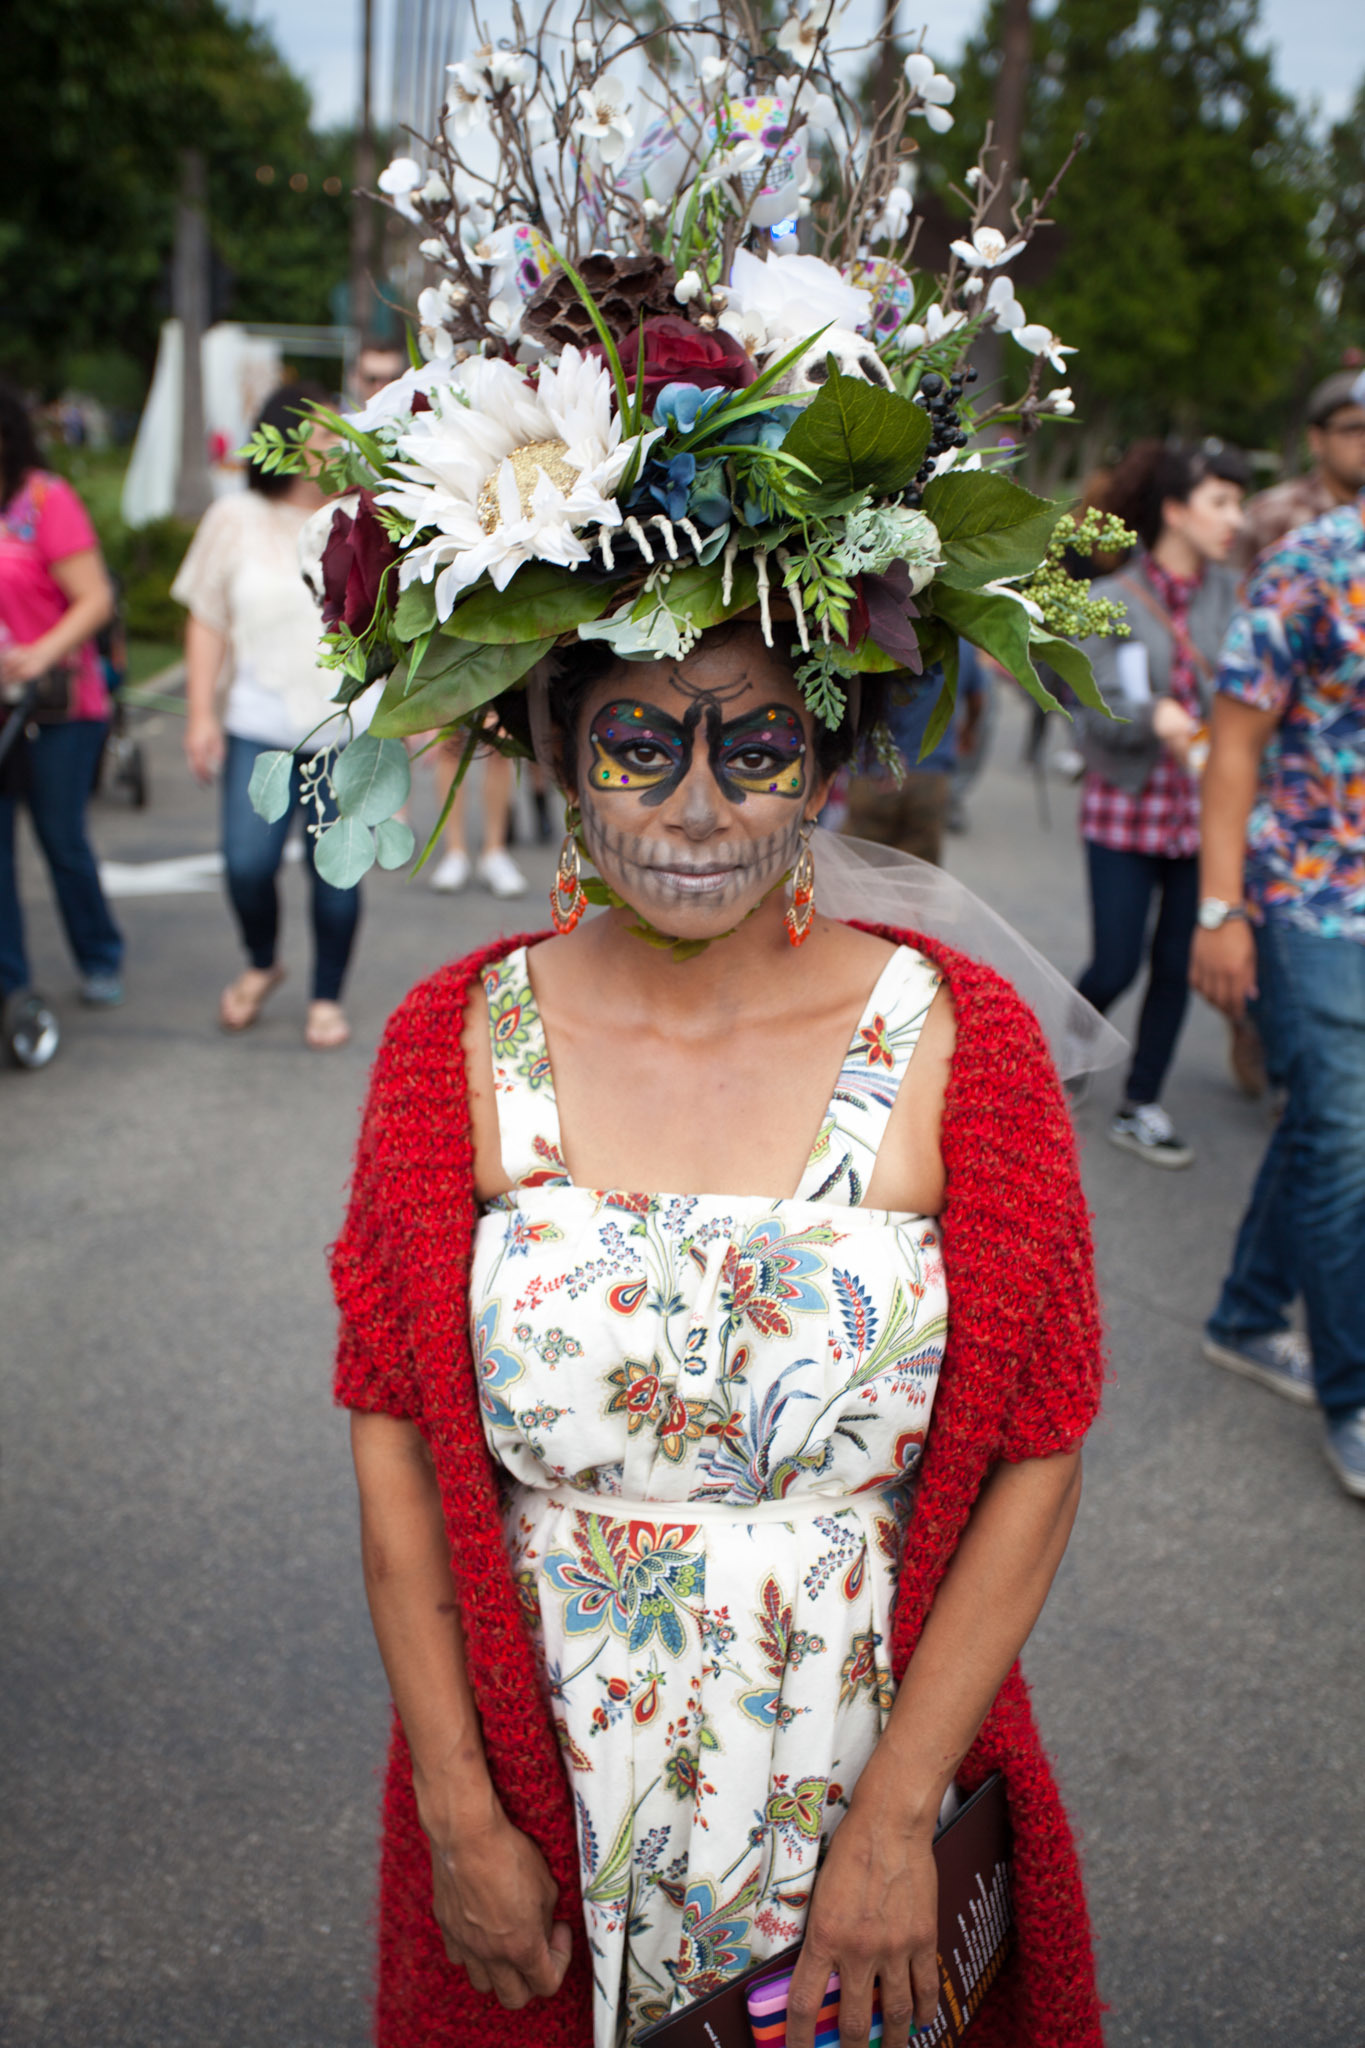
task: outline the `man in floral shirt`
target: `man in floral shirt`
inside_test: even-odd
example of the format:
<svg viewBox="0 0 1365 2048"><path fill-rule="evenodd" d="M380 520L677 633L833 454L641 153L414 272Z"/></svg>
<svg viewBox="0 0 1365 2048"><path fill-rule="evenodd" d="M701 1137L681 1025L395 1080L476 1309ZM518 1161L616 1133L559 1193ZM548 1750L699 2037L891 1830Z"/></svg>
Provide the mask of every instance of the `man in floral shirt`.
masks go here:
<svg viewBox="0 0 1365 2048"><path fill-rule="evenodd" d="M1222 651L1204 790L1199 922L1191 964L1194 987L1233 1017L1250 1001L1289 1099L1259 1174L1204 1347L1210 1359L1325 1411L1327 1459L1348 1492L1365 1500L1365 896L1365 500L1364 496L1288 536L1257 568ZM1312 1357L1287 1327L1286 1308L1298 1292L1304 1297Z"/></svg>

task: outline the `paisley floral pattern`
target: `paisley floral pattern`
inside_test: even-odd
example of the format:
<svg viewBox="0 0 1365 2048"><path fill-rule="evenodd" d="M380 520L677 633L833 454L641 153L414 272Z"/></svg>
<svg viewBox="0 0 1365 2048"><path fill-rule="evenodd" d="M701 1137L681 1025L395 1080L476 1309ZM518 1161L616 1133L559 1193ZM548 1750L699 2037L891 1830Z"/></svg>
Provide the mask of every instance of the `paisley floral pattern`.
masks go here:
<svg viewBox="0 0 1365 2048"><path fill-rule="evenodd" d="M920 955L902 947L888 963L861 1019L797 1195L789 1199L590 1191L573 1185L564 1162L548 1058L522 951L499 962L486 976L504 1166L515 1187L481 1218L475 1248L471 1311L486 1436L510 1480L506 1534L576 1797L586 1919L594 1961L596 2048L607 2048L800 1935L820 1854L882 1729L894 1695L886 1648L909 1493L929 1422L946 1333L947 1300L935 1222L858 1206L938 978Z"/></svg>

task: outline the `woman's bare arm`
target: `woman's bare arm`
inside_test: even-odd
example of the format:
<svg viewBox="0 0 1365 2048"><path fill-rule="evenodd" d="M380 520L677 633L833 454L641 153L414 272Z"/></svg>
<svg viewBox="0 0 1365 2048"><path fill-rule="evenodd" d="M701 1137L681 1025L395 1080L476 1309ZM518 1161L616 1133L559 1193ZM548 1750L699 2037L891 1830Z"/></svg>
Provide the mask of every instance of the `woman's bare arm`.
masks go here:
<svg viewBox="0 0 1365 2048"><path fill-rule="evenodd" d="M199 782L208 783L223 765L224 739L216 708L217 683L227 654L227 636L191 613L187 621L185 638L187 719L184 744L190 769Z"/></svg>
<svg viewBox="0 0 1365 2048"><path fill-rule="evenodd" d="M435 1470L420 1432L410 1423L387 1416L356 1413L352 1418L352 1444L360 1495L363 1568L376 1637L411 1754L418 1813L432 1851L434 1908L450 1960L465 1967L477 1989L494 1993L511 2010L557 1991L569 1961L571 1930L553 1919L558 1889L539 1849L506 1819L491 1781L469 1678Z"/></svg>
<svg viewBox="0 0 1365 2048"><path fill-rule="evenodd" d="M841 1973L841 2048L860 2048L868 2040L875 1983L881 1986L886 2048L906 2048L911 2020L927 2025L937 2008L937 1888L931 1841L943 1796L1037 1619L1065 1549L1081 1497L1080 1453L997 1466L986 1482L940 1587L881 1740L863 1772L815 1886L802 1954L791 1988L789 2048L813 2048L814 2022L831 1970Z"/></svg>
<svg viewBox="0 0 1365 2048"><path fill-rule="evenodd" d="M50 564L50 574L67 600L67 609L47 633L28 645L8 647L0 658L0 672L9 684L30 682L87 642L110 618L114 609L113 591L100 552L93 548L79 551Z"/></svg>

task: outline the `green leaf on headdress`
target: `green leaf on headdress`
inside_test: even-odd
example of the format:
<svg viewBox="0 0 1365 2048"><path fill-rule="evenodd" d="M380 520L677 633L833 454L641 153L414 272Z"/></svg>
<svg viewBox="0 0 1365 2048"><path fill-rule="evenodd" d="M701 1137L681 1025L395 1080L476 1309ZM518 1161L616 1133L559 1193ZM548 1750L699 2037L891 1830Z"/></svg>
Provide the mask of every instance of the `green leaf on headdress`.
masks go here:
<svg viewBox="0 0 1365 2048"><path fill-rule="evenodd" d="M395 674L386 688L369 730L379 738L399 738L446 727L464 720L504 690L510 688L554 646L553 637L508 646L456 641L437 635L414 675Z"/></svg>
<svg viewBox="0 0 1365 2048"><path fill-rule="evenodd" d="M411 775L406 751L397 739L379 737L372 730L362 734L343 749L331 774L340 813L372 826L394 816L410 794Z"/></svg>
<svg viewBox="0 0 1365 2048"><path fill-rule="evenodd" d="M354 817L342 817L324 829L318 836L314 846L314 864L318 875L334 887L345 890L354 887L375 863L376 853L374 834L368 825Z"/></svg>
<svg viewBox="0 0 1365 2048"><path fill-rule="evenodd" d="M842 376L830 357L830 375L812 402L792 425L782 445L783 452L797 457L831 490L890 496L908 487L922 463L931 433L928 413L916 404L876 385Z"/></svg>
<svg viewBox="0 0 1365 2048"><path fill-rule="evenodd" d="M554 564L534 562L520 568L502 593L490 584L480 588L456 607L441 632L460 639L496 643L519 643L559 634L602 615L620 594L607 582L590 583Z"/></svg>
<svg viewBox="0 0 1365 2048"><path fill-rule="evenodd" d="M930 481L923 494L923 510L936 526L945 556L938 580L960 589L973 589L998 578L1027 574L1041 563L1063 506L1039 497L997 473L960 471Z"/></svg>
<svg viewBox="0 0 1365 2048"><path fill-rule="evenodd" d="M1038 659L1056 671L1072 690L1082 704L1111 718L1114 714L1111 707L1107 705L1097 685L1090 660L1081 647L1038 626L1034 622L1030 644Z"/></svg>
<svg viewBox="0 0 1365 2048"><path fill-rule="evenodd" d="M1048 691L1036 672L1030 650L1033 622L1022 604L999 593L956 589L936 582L932 591L935 615L961 636L999 661L1045 710L1062 709L1057 699Z"/></svg>
<svg viewBox="0 0 1365 2048"><path fill-rule="evenodd" d="M751 607L757 600L757 573L751 556L740 555L734 563L731 593L728 602L723 599L723 574L719 562L706 566L693 564L673 572L664 588L664 596L669 610L678 618L686 619L696 631L701 632ZM651 596L641 600L634 615L641 615L641 605L648 607L658 601Z"/></svg>
<svg viewBox="0 0 1365 2048"><path fill-rule="evenodd" d="M435 628L437 620L434 590L430 583L415 581L402 590L398 598L393 617L393 628L400 641L410 644Z"/></svg>

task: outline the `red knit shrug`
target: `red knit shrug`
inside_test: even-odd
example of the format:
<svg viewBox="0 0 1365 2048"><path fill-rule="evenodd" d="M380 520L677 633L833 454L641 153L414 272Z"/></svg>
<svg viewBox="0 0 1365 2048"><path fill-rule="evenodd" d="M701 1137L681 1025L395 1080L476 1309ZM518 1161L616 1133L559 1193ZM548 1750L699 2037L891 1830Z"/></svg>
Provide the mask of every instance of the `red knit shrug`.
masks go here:
<svg viewBox="0 0 1365 2048"><path fill-rule="evenodd" d="M526 940L506 940L444 968L413 990L391 1019L374 1068L345 1226L333 1253L333 1280L342 1318L335 1391L341 1405L412 1419L434 1453L468 1648L468 1663L493 1779L509 1818L540 1844L560 1889L562 1914L581 1925L573 1807L502 1540L495 1469L485 1445L469 1342L468 1281L477 1210L460 1030L483 967ZM1067 1110L1036 1020L997 973L934 941L887 929L881 936L920 947L947 975L958 1028L941 1133L948 1188L941 1223L950 1308L948 1343L907 1543L893 1630L892 1665L900 1678L981 1485L995 1462L1068 1452L1080 1442L1098 1407L1103 1367L1088 1221ZM1032 1719L1026 1686L1017 1665L1008 1676L958 1776L969 1789L997 1766L1006 1774L1016 1839L1017 1952L972 2028L973 2048L1103 2048L1086 1906L1068 1823ZM561 1992L521 2013L507 2013L447 1962L432 1913L430 1856L418 1826L405 1743L395 1724L385 1787L377 2041L390 2048L591 2048L590 1977L582 1932Z"/></svg>

